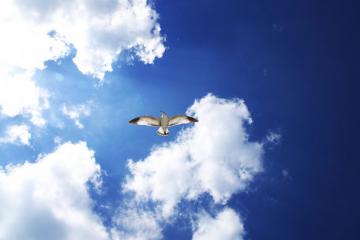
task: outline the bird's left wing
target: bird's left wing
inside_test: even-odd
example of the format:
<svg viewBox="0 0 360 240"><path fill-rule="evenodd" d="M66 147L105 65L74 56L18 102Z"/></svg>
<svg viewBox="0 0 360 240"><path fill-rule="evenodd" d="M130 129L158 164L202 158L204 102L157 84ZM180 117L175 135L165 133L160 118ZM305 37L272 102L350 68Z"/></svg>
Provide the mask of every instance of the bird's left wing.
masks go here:
<svg viewBox="0 0 360 240"><path fill-rule="evenodd" d="M155 117L147 116L142 116L135 118L129 121L129 123L138 125L153 126L160 126L160 119Z"/></svg>
<svg viewBox="0 0 360 240"><path fill-rule="evenodd" d="M183 115L177 115L172 117L171 117L169 121L169 126L173 126L182 124L193 123L198 122L198 120L192 117Z"/></svg>

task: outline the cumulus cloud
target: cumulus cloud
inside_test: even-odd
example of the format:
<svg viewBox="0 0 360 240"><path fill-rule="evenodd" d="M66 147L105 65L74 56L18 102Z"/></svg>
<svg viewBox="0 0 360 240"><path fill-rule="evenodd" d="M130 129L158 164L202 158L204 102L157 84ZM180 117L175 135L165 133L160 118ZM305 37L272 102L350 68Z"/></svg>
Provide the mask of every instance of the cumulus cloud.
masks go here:
<svg viewBox="0 0 360 240"><path fill-rule="evenodd" d="M0 139L0 143L16 143L25 145L29 145L30 143L31 133L30 135L29 129L27 125L21 124L23 125L13 125L7 128L5 135L6 136L1 137Z"/></svg>
<svg viewBox="0 0 360 240"><path fill-rule="evenodd" d="M122 186L124 192L128 193L119 207L114 213L108 231L92 208L93 203L88 191L90 181L97 191L101 185L99 178L100 166L95 162L94 153L82 142L77 144L67 143L62 144L60 139L55 140L59 145L53 153L41 156L36 162L0 168L0 239L109 239L150 240L161 239L163 227L177 217L176 208L180 201L196 201L204 194L209 194L216 205L224 205L233 194L245 189L256 174L262 171L263 143L248 140L247 125L253 123L250 114L243 100L237 99L226 100L210 94L198 100L188 109L187 114L197 117L200 121L196 125L181 130L174 141L154 147L145 159L138 161L129 160L128 164L130 172ZM197 219L193 225L193 239L243 239L244 229L240 216L231 209L226 207L214 217L207 213L189 212L189 217ZM75 114L74 120L82 114ZM26 138L17 141L26 142ZM71 107L66 107L68 112Z"/></svg>
<svg viewBox="0 0 360 240"><path fill-rule="evenodd" d="M145 159L138 161L130 160L128 164L130 173L123 187L124 191L134 193L138 201L152 201L161 204L163 217L166 218L172 215L176 206L182 199L189 200L196 200L201 194L208 193L212 197L215 203L224 204L234 193L244 190L256 174L262 171L262 163L263 145L258 142L249 141L246 125L252 122L249 112L243 100L238 99L226 100L210 94L197 101L188 109L187 113L193 115L199 119L199 123L182 131L177 137L175 141L155 147Z"/></svg>
<svg viewBox="0 0 360 240"><path fill-rule="evenodd" d="M103 1L89 0L58 0L52 1L38 0L34 1L20 0L2 0L0 4L0 30L1 34L0 53L0 106L2 114L9 117L20 115L29 115L32 122L38 126L42 126L46 123L42 116L42 111L48 107L48 92L37 86L34 77L36 71L46 69L46 61L56 61L69 55L74 50L73 62L81 72L102 80L106 72L112 71L112 65L123 51L128 51L145 63L153 63L154 59L162 57L165 50L163 37L160 32L161 28L158 22L158 15L150 3L146 0L107 0Z"/></svg>
<svg viewBox="0 0 360 240"><path fill-rule="evenodd" d="M0 6L0 29L4 33L2 37L0 64L11 68L18 67L24 69L43 69L46 61L51 60L56 60L67 55L72 45L76 51L73 61L82 73L91 75L102 80L105 73L112 70L111 65L122 51L131 49L144 63L152 63L156 57L162 57L165 50L163 43L164 39L160 33L160 26L157 22L158 15L147 0L108 0L104 1L86 0L45 1L41 0L34 1L20 0L3 0Z"/></svg>
<svg viewBox="0 0 360 240"><path fill-rule="evenodd" d="M0 169L0 239L70 239L108 239L108 233L98 217L92 211L92 201L89 195L87 182L96 182L97 177L100 173L100 167L95 161L94 156L94 152L88 148L83 141L77 144L66 143L58 147L56 151L47 155L42 156L35 162L9 166Z"/></svg>
<svg viewBox="0 0 360 240"><path fill-rule="evenodd" d="M203 213L199 215L198 220L195 224L195 230L192 239L195 240L242 240L244 233L244 228L241 219L237 213L233 210L229 208L226 208L221 212L214 218L207 213Z"/></svg>
<svg viewBox="0 0 360 240"><path fill-rule="evenodd" d="M81 129L84 127L82 123L80 122L80 118L90 116L91 112L91 109L89 105L87 104L82 104L78 105L68 106L64 105L62 109L62 113L68 117L72 120L73 120L76 126Z"/></svg>

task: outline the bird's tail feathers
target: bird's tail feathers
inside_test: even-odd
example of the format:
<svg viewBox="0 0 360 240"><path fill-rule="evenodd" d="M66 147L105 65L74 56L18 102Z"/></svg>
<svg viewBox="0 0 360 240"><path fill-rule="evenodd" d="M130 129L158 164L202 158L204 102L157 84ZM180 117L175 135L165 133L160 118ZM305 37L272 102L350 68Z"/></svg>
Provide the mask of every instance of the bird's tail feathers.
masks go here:
<svg viewBox="0 0 360 240"><path fill-rule="evenodd" d="M161 136L165 136L169 134L169 131L166 127L165 131L161 126L157 131L157 134Z"/></svg>

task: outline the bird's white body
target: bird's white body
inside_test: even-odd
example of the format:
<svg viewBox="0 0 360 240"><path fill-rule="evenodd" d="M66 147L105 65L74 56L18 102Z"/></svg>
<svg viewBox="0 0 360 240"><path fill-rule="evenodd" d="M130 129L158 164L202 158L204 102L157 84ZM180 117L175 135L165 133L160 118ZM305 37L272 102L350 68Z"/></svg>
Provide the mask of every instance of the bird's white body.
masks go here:
<svg viewBox="0 0 360 240"><path fill-rule="evenodd" d="M169 118L165 112L161 112L160 123L160 127L157 131L158 134L161 135L168 135L169 133L169 128L168 130L169 122Z"/></svg>

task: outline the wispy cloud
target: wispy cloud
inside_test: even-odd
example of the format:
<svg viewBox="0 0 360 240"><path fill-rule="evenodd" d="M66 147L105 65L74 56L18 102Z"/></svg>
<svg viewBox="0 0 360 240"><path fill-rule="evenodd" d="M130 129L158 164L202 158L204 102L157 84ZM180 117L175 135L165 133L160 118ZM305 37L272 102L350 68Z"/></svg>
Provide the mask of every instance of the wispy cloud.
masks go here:
<svg viewBox="0 0 360 240"><path fill-rule="evenodd" d="M76 126L81 129L85 127L83 125L80 121L81 118L90 116L91 112L90 104L79 104L81 105L76 105L70 106L64 105L62 109L62 113L68 117L72 120L73 120Z"/></svg>
<svg viewBox="0 0 360 240"><path fill-rule="evenodd" d="M28 126L24 124L20 125L15 125L9 126L6 130L5 135L2 137L0 137L0 143L8 143L19 144L28 145L30 144L31 134L30 134Z"/></svg>
<svg viewBox="0 0 360 240"><path fill-rule="evenodd" d="M161 239L163 235L162 234L161 220L160 220L158 215L153 211L137 205L133 202L128 202L130 203L123 202L122 207L118 209L114 216L112 220L113 224L111 231L111 235L113 240L120 240L124 239L129 240L154 240Z"/></svg>
<svg viewBox="0 0 360 240"><path fill-rule="evenodd" d="M266 142L271 144L275 144L275 145L280 143L281 141L281 134L277 132L271 131L266 135Z"/></svg>

